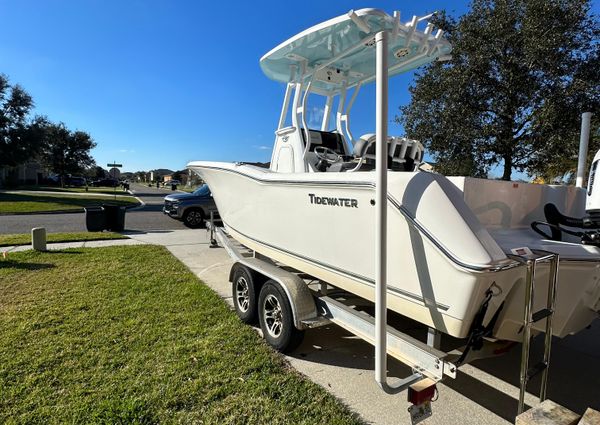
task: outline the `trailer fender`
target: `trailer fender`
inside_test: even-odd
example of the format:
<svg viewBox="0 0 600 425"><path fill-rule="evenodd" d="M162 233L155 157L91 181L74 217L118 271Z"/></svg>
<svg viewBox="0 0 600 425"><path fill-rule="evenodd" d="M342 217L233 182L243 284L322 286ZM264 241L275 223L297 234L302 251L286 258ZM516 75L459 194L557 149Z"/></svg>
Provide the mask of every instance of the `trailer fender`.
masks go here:
<svg viewBox="0 0 600 425"><path fill-rule="evenodd" d="M297 329L306 329L305 321L315 320L317 317L317 308L312 294L306 283L299 277L276 266L256 258L245 258L234 264L230 272L230 282L235 268L242 266L248 268L253 275L259 274L265 278L262 282L268 279L274 280L283 288L289 300L294 320L294 324Z"/></svg>

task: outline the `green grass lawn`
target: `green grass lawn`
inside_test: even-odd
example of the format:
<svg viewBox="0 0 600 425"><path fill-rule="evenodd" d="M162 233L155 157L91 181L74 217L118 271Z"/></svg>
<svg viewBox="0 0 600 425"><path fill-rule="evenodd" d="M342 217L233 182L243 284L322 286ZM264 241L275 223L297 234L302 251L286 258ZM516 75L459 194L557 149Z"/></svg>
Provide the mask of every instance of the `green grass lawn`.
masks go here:
<svg viewBox="0 0 600 425"><path fill-rule="evenodd" d="M63 193L75 192L76 193L86 193L85 187L67 187L63 188L54 186L42 186L28 185L26 186L20 186L12 190L44 191ZM116 192L117 195L121 195L130 196L127 192L123 191L121 187L117 187L115 192L114 188L105 187L93 187L89 186L87 193L112 194Z"/></svg>
<svg viewBox="0 0 600 425"><path fill-rule="evenodd" d="M127 239L127 237L118 233L110 232L75 232L71 233L47 233L47 242L51 243L54 242L64 242L87 241L115 239ZM28 232L27 234L0 234L0 247L4 246L21 245L27 245L31 243L31 236Z"/></svg>
<svg viewBox="0 0 600 425"><path fill-rule="evenodd" d="M132 196L117 196L116 199L112 196L103 195L95 196L80 196L64 194L50 195L0 193L0 214L5 213L24 213L63 210L79 210L83 208L107 203L129 206L137 205L138 203Z"/></svg>
<svg viewBox="0 0 600 425"><path fill-rule="evenodd" d="M152 246L75 249L49 253L28 252L12 253L4 260L0 257L0 423L94 423L113 424L146 423L259 424L330 424L361 423L359 419L323 389L298 374L250 328L242 323L223 301L162 247Z"/></svg>

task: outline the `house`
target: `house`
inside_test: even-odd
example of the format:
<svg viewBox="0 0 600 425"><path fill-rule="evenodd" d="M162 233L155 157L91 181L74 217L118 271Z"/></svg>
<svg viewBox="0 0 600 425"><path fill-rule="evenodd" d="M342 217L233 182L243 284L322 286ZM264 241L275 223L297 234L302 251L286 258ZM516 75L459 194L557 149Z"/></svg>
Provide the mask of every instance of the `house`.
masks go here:
<svg viewBox="0 0 600 425"><path fill-rule="evenodd" d="M33 161L29 161L14 167L8 166L0 166L0 186L15 185L36 184L34 185L41 184L48 176L48 172L37 162Z"/></svg>

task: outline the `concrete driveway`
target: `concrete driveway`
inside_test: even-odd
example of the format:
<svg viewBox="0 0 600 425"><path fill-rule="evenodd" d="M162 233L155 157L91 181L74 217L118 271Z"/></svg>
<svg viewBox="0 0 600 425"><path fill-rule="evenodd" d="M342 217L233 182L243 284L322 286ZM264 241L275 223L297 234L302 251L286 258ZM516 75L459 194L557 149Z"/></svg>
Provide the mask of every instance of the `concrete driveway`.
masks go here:
<svg viewBox="0 0 600 425"><path fill-rule="evenodd" d="M305 342L287 358L293 367L328 390L358 413L369 423L382 424L410 424L406 394L388 395L378 388L373 378L374 358L373 347L334 325L306 331ZM477 361L461 368L455 380L449 379L438 385L439 399L433 403L434 416L423 423L430 424L484 424L488 425L513 423L517 408L520 344L502 357ZM587 406L600 410L600 325L597 320L592 328L572 337L554 341L551 363L548 393L549 398L570 409L582 414ZM210 248L207 233L203 230L178 230L129 235L140 241L164 245L193 272L231 304L231 290L228 275L232 262L223 248ZM420 325L397 316L392 318L399 329L425 340L425 329ZM406 377L411 370L390 358L389 375L396 377ZM541 341L536 339L532 348L532 359L541 358ZM529 389L537 394L540 381L533 380ZM525 401L531 405L536 404L537 398L529 393ZM457 342L442 339L442 349Z"/></svg>

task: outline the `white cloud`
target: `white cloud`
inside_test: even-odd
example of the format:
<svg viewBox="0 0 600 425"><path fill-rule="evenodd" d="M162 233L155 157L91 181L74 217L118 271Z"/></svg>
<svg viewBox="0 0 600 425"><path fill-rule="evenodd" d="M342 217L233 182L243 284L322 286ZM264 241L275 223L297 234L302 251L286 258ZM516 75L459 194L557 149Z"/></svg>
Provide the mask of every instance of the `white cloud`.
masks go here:
<svg viewBox="0 0 600 425"><path fill-rule="evenodd" d="M130 150L128 149L121 149L119 150L118 151L118 152L123 153L135 153L135 150L131 149Z"/></svg>
<svg viewBox="0 0 600 425"><path fill-rule="evenodd" d="M272 148L270 146L262 145L254 145L253 147L259 150L268 150Z"/></svg>

